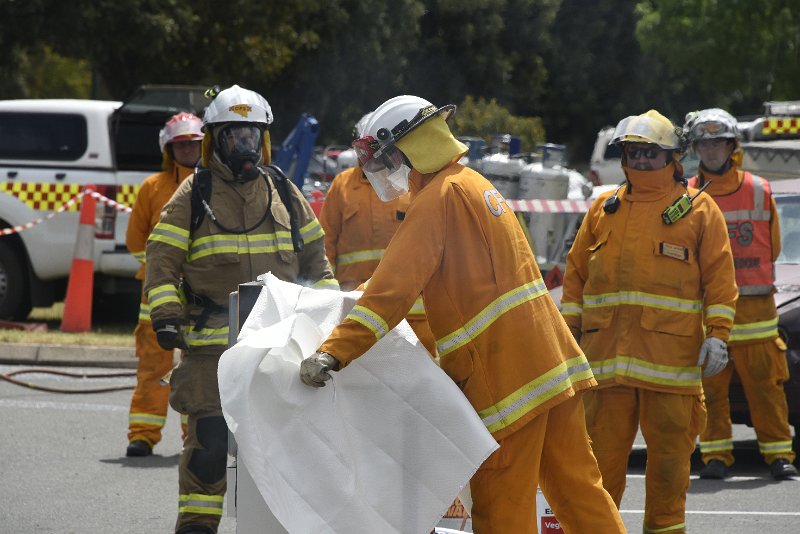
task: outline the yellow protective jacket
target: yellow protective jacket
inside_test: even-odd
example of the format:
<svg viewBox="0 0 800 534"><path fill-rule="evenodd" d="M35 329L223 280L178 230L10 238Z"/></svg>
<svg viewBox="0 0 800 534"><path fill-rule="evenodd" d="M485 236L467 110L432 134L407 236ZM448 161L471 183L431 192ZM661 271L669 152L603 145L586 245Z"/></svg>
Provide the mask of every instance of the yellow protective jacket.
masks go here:
<svg viewBox="0 0 800 534"><path fill-rule="evenodd" d="M429 325L437 340L437 349L441 367L460 387L496 440L513 433L539 414L595 384L588 365L548 293L519 222L493 185L473 170L453 162L436 173L421 175L413 170L410 180L412 197L407 216L390 243L364 294L344 321L332 333L319 349L335 356L344 365L357 358L403 319L422 292Z"/></svg>
<svg viewBox="0 0 800 534"><path fill-rule="evenodd" d="M703 193L696 199L687 215L669 226L662 221L661 212L688 190L673 178L673 163L654 172L624 168L629 183L619 191L619 207L615 213L604 213L603 204L613 191L602 195L594 202L586 215L567 258L567 269L563 286L562 313L571 329L581 332L581 344L601 387L622 384L665 392L696 394L701 393L701 370L697 362L704 334L727 340L733 321L737 296L733 261L725 223L721 212L709 195Z"/></svg>
<svg viewBox="0 0 800 534"><path fill-rule="evenodd" d="M145 250L148 237L158 222L163 207L173 194L181 182L193 172L193 168L185 167L173 162L171 168L150 176L143 181L139 190L130 216L126 234L126 244L129 251L141 263L135 277L143 281L145 273Z"/></svg>
<svg viewBox="0 0 800 534"><path fill-rule="evenodd" d="M386 247L402 221L408 208L409 194L389 202L382 202L375 193L359 166L345 170L335 177L324 201L319 219L325 232L325 245L327 257L334 267L336 277L342 289L346 291L354 289L370 278L383 254Z"/></svg>
<svg viewBox="0 0 800 534"><path fill-rule="evenodd" d="M769 295L747 296L740 296L737 302L734 324L728 343L732 346L758 343L778 337L778 317L773 295L774 289ZM744 174L736 165L732 165L723 175L714 174L700 167L696 178L702 183L711 179L711 184L704 190L713 197L724 196L735 192L742 182ZM780 254L781 250L780 229L777 208L773 197L770 203L770 232L773 264Z"/></svg>
<svg viewBox="0 0 800 534"><path fill-rule="evenodd" d="M161 217L147 243L147 266L145 290L149 299L153 324L185 317L189 321L183 335L190 348L226 346L228 333L227 305L230 293L238 289L238 284L254 281L261 274L271 272L282 280L319 287L339 288L324 252L323 231L310 206L298 189L291 184L292 199L305 245L301 253L294 252L290 231L289 213L281 201L271 177L268 184L262 177L246 183L234 181L227 167L213 158L209 165L212 175L212 194L210 204L218 221L230 230L250 229L245 233L230 233L215 225L207 213L199 228L190 236L191 196L194 175L186 179L163 209ZM196 296L183 307L181 279ZM207 316L197 324L205 311Z"/></svg>

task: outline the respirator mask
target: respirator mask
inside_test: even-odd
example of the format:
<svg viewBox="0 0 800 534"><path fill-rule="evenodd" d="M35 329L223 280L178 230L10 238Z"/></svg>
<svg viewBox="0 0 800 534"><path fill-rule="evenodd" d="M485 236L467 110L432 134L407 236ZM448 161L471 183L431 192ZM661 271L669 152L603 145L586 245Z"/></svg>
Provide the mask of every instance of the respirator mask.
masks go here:
<svg viewBox="0 0 800 534"><path fill-rule="evenodd" d="M261 128L255 125L247 123L231 123L221 127L214 135L218 157L223 163L229 167L235 178L245 182L253 180L259 176L258 164L261 159L261 155L263 134Z"/></svg>

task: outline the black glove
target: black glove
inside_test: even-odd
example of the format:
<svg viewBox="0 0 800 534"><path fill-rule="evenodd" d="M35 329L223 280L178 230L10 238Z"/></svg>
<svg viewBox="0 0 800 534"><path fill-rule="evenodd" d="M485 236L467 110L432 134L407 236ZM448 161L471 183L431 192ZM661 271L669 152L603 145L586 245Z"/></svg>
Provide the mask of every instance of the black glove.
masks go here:
<svg viewBox="0 0 800 534"><path fill-rule="evenodd" d="M154 322L152 326L156 334L158 344L165 350L174 350L175 348L186 349L188 348L184 341L180 331L180 321L164 321L162 322Z"/></svg>

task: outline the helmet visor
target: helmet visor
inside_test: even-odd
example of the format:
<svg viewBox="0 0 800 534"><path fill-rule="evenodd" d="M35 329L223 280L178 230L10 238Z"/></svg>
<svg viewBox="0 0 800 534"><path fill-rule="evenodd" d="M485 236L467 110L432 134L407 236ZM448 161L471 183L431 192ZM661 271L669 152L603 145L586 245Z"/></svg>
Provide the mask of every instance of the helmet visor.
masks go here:
<svg viewBox="0 0 800 534"><path fill-rule="evenodd" d="M729 126L721 122L715 121L707 121L694 125L691 131L692 139L731 138L735 138L735 133L731 130Z"/></svg>
<svg viewBox="0 0 800 534"><path fill-rule="evenodd" d="M248 124L238 124L234 123L222 128L219 134L218 141L219 145L226 154L242 153L248 153L259 152L262 142L262 132L260 128L254 125Z"/></svg>
<svg viewBox="0 0 800 534"><path fill-rule="evenodd" d="M367 149L357 147L356 151L363 168L364 173L378 196L382 201L387 202L399 197L408 192L408 178L411 169L406 163L402 152L393 145L388 145L377 150ZM367 160L367 153L372 154Z"/></svg>

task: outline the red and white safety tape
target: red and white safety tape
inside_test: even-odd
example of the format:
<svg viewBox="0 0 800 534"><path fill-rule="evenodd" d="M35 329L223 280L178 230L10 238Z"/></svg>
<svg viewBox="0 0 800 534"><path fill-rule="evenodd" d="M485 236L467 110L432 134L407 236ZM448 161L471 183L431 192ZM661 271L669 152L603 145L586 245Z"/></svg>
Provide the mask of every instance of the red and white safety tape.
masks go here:
<svg viewBox="0 0 800 534"><path fill-rule="evenodd" d="M108 198L101 194L95 191L87 191L75 196L70 199L56 210L41 218L34 221L8 228L0 229L0 236L14 234L31 228L54 217L59 214L64 212L77 202L85 194L89 194L98 201L108 205L121 212L132 212L131 208Z"/></svg>
<svg viewBox="0 0 800 534"><path fill-rule="evenodd" d="M530 199L520 200L513 199L505 201L513 211L518 212L551 213L586 213L592 204L592 200L565 200Z"/></svg>
<svg viewBox="0 0 800 534"><path fill-rule="evenodd" d="M108 198L101 194L95 191L91 191L86 193L92 196L97 200L106 204L112 207L118 211L130 213L132 210L131 208L125 205Z"/></svg>

